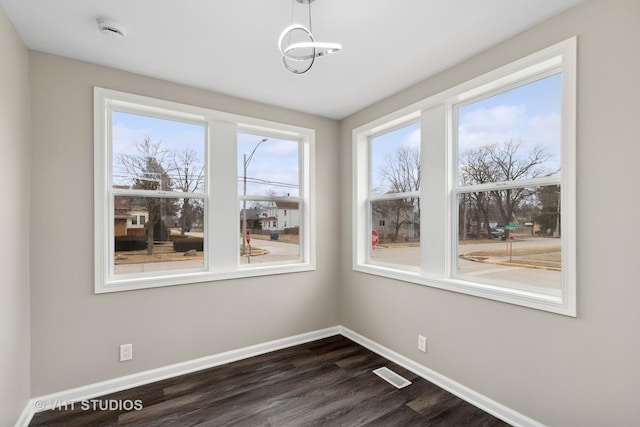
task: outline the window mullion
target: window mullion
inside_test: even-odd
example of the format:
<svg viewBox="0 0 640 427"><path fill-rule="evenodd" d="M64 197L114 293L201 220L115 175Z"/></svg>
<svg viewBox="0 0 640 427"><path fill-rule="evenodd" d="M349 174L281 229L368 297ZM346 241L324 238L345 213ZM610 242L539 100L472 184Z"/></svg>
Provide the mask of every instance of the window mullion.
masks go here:
<svg viewBox="0 0 640 427"><path fill-rule="evenodd" d="M206 243L208 250L209 269L216 272L228 272L237 270L239 251L239 237L240 233L238 217L237 189L236 150L237 128L236 124L209 121L208 144L209 149L207 153L209 176L209 181L206 186L209 190L210 197L207 202L207 206Z"/></svg>
<svg viewBox="0 0 640 427"><path fill-rule="evenodd" d="M421 223L421 270L423 274L441 276L445 275L448 256L448 225L449 211L447 207L447 160L447 110L444 104L422 112L421 121L421 192L422 196Z"/></svg>

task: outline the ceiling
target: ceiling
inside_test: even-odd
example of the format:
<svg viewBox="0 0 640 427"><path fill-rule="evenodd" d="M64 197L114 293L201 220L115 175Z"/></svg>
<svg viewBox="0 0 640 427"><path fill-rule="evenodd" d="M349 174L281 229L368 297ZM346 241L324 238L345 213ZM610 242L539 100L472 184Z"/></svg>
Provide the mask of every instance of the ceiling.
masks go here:
<svg viewBox="0 0 640 427"><path fill-rule="evenodd" d="M311 4L313 31L316 41L339 42L344 47L341 52L318 59L307 74L296 75L284 70L277 43L281 31L291 23L293 6L295 23L307 24L307 6L292 0L0 0L0 4L27 46L31 49L111 67L234 96L336 119L340 119L450 67L585 0L317 0ZM98 30L97 18L105 18L119 22L127 32L125 40L106 36Z"/></svg>

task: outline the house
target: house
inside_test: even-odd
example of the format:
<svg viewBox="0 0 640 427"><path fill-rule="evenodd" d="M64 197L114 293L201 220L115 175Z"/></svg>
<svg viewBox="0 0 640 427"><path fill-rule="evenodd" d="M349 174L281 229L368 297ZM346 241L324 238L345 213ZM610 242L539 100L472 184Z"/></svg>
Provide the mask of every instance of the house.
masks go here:
<svg viewBox="0 0 640 427"><path fill-rule="evenodd" d="M414 202L409 202L399 199L398 200L382 201L375 204L372 208L372 229L376 231L379 235L381 242L416 241L420 236L420 217L419 213L415 208Z"/></svg>
<svg viewBox="0 0 640 427"><path fill-rule="evenodd" d="M258 207L255 207L246 209L246 214L247 230L258 230L265 229L263 223L267 219L268 215L266 210ZM241 223L240 226L243 227L243 220L245 219L243 210L241 210L239 218Z"/></svg>
<svg viewBox="0 0 640 427"><path fill-rule="evenodd" d="M298 202L276 201L271 201L264 207L255 207L246 209L246 215L247 229L255 232L262 230L271 232L274 231L286 232L287 230L296 229L300 226L300 215L298 207ZM241 209L240 214L241 228L244 220L243 212Z"/></svg>
<svg viewBox="0 0 640 427"><path fill-rule="evenodd" d="M127 230L129 234L138 234L140 230L144 230L148 217L148 211L143 207L137 206L133 206L131 210L128 211L129 217L127 223Z"/></svg>
<svg viewBox="0 0 640 427"><path fill-rule="evenodd" d="M218 60L217 68L229 67L247 80L259 80L271 102L249 100L251 90L236 98L227 91L213 92L163 79L163 69L144 75L121 69L131 62L144 63L146 58L121 55L122 67L102 66L102 51L121 51L123 43L92 49L94 63L70 59L32 44L30 33L19 34L7 11L27 1L0 0L0 182L4 183L0 221L4 228L0 262L0 425L27 425L39 398L79 396L86 390L99 393L131 385L166 367L187 366L206 356L248 354L256 345L314 337L326 333L348 333L390 357L410 363L492 413L523 426L640 426L637 385L640 381L638 329L640 322L640 284L636 267L640 254L640 200L635 194L637 184L640 51L640 2L636 0L586 0L567 10L547 13L537 24L485 45L485 49L426 73L436 57L424 57L413 78L402 79L402 88L389 96L361 86L364 76L373 75L382 85L408 67L383 59L399 45L437 44L446 56L455 40L446 37L424 40L369 25L373 7L362 8L362 22L342 22L340 9L333 18L356 36L368 39L368 32L384 32L389 42L361 54L374 56L379 65L348 74L352 89L367 105L334 117L309 113L307 106L313 103L302 92L294 97L300 108L282 108L285 99L262 77L266 53L251 54L252 68ZM356 204L353 130L572 37L577 36L576 181L576 245L575 250L576 316L569 316L453 291L431 277L418 284L394 277L354 270L354 211L367 208ZM318 261L307 271L99 294L95 294L94 204L94 118L92 90L95 86L314 130L316 154L313 175L315 239L312 243ZM429 4L435 14L420 14L419 34L440 22L435 12L448 2L379 2L389 23L410 19L411 5ZM225 40L201 40L170 59L180 69L188 55L218 55L216 43L230 43L239 58L238 37ZM210 205L234 218L231 223L209 223L215 238L237 238L237 202L217 206L212 198ZM313 69L292 87L341 67L344 58L319 58ZM174 41L173 14L164 12L168 21L150 23L166 32L166 38L154 41L164 54ZM56 21L49 12L66 9L57 2L40 2L36 8L41 17L34 28ZM455 28L461 39L476 17L466 11L475 1L464 1ZM555 1L511 2L498 15L516 8L531 13ZM133 361L119 362L119 345L134 345ZM201 14L210 27L239 17ZM333 84L320 88L337 109L345 105L334 100ZM436 225L420 231L423 241L443 231ZM427 353L417 350L417 335L428 337ZM61 44L82 50L85 36ZM235 175L223 185L235 197ZM619 231L603 226L610 218L622 225ZM215 70L203 70L204 80L218 78ZM431 200L421 201L421 215L427 215ZM439 252L424 255L429 262L440 259ZM318 0L319 4L366 4ZM511 28L514 22L506 20L497 29ZM264 35L246 30L253 41ZM88 28L95 17L85 16ZM221 130L233 136L236 128Z"/></svg>
<svg viewBox="0 0 640 427"><path fill-rule="evenodd" d="M297 202L277 201L271 201L266 209L266 213L261 221L262 230L279 231L284 232L289 229L297 229L300 225L300 216L299 207Z"/></svg>
<svg viewBox="0 0 640 427"><path fill-rule="evenodd" d="M114 236L139 235L145 235L145 225L149 217L148 210L143 207L132 204L129 197L114 197Z"/></svg>

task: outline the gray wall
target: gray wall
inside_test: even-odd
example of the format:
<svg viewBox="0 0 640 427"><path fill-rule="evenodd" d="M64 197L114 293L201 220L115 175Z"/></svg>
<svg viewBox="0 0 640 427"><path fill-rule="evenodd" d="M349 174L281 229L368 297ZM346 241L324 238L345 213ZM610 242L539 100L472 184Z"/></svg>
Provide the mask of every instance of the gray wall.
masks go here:
<svg viewBox="0 0 640 427"><path fill-rule="evenodd" d="M572 318L351 271L351 186L344 185L341 200L342 236L342 275L340 319L343 325L522 413L549 426L640 426L640 410L637 386L640 382L640 343L638 339L640 322L640 282L636 268L640 256L640 198L638 192L640 97L640 49L640 2L636 0L592 0L515 37L459 65L352 116L341 123L341 169L343 183L351 182L351 130L376 118L574 35L578 35L577 224L577 283L578 318ZM427 355L416 350L418 333L427 335L429 346Z"/></svg>
<svg viewBox="0 0 640 427"><path fill-rule="evenodd" d="M42 395L242 347L337 325L337 277L334 235L339 214L335 198L339 188L338 177L333 172L338 150L338 122L237 99L115 70L37 52L30 52L33 138L31 282L32 342L32 396ZM93 85L316 129L317 175L317 271L291 274L95 295L93 291ZM118 361L119 344L134 343L134 360L125 364Z"/></svg>
<svg viewBox="0 0 640 427"><path fill-rule="evenodd" d="M0 8L0 151L0 180L3 184L3 207L0 212L4 241L14 241L16 246L0 245L0 426L15 420L29 398L278 338L342 324L516 410L550 426L640 425L636 385L640 382L638 333L640 288L633 264L638 258L640 209L636 172L640 151L636 126L640 112L639 56L636 42L640 39L640 3L636 0L592 0L465 62L342 121L339 134L336 122L36 52L27 52ZM578 35L578 318L566 317L351 271L351 129L400 108L573 35ZM93 166L92 85L120 90L317 129L318 271L312 272L97 295L93 294ZM117 361L118 345L133 342L135 359L124 364ZM420 332L429 338L428 354L417 352L416 337ZM341 240L332 233L338 224L342 227ZM31 134L29 122L29 85L31 85ZM331 173L339 162L341 177ZM7 226L28 223L31 211L31 227ZM31 233L31 255L25 239ZM340 272L333 267L342 258ZM34 148L30 166L30 141ZM30 312L28 283L31 278Z"/></svg>
<svg viewBox="0 0 640 427"><path fill-rule="evenodd" d="M1 7L0 10L0 182L2 186L0 221L2 227L0 247L0 426L13 424L24 408L30 396L30 365L29 286L30 154L29 73L28 50L22 42Z"/></svg>

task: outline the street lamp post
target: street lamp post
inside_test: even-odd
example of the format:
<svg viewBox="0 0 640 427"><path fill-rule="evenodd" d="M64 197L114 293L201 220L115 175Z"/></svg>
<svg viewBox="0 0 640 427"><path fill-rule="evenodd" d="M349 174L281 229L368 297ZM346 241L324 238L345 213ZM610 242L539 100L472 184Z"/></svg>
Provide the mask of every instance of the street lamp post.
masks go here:
<svg viewBox="0 0 640 427"><path fill-rule="evenodd" d="M263 143L267 141L267 138L263 138L254 148L248 157L246 153L243 156L243 167L244 171L243 176L243 196L246 196L247 192L247 168L255 153L258 147ZM242 253L245 254L246 252L246 239L245 239L247 228L246 198L243 198L243 218L242 241Z"/></svg>

